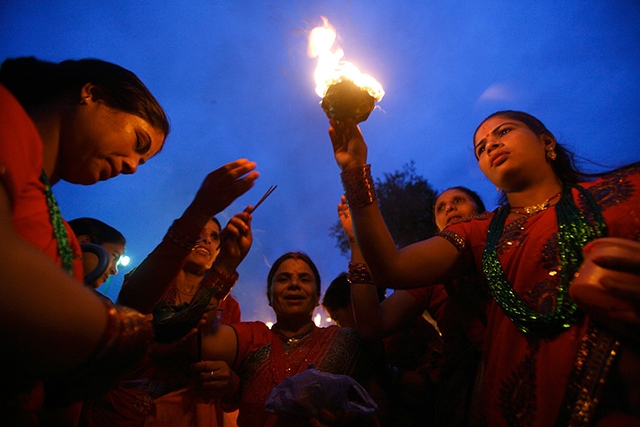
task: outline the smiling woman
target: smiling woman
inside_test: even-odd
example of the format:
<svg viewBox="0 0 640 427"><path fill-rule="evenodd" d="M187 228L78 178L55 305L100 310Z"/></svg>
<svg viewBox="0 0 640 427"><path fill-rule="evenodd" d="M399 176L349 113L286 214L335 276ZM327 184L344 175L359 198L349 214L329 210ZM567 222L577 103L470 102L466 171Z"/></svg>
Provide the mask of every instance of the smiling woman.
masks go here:
<svg viewBox="0 0 640 427"><path fill-rule="evenodd" d="M213 332L203 338L203 355L204 359L224 360L238 372L242 385L238 398L239 413L238 426L269 426L280 425L295 426L309 425L309 420L296 416L277 415L265 411L265 403L272 389L286 379L308 369L310 363L318 370L335 374L353 374L357 371L361 345L359 335L352 328L340 328L334 325L326 328L316 327L312 319L313 312L320 300L320 277L316 266L306 254L299 252L287 252L274 262L269 272L267 282L267 298L277 317L277 323L270 329L262 321L246 322L230 325L219 325Z"/></svg>
<svg viewBox="0 0 640 427"><path fill-rule="evenodd" d="M51 186L61 179L74 183L89 184L124 173L133 173L140 164L159 151L169 130L167 118L157 101L133 73L114 64L93 59L55 63L40 61L32 57L6 60L0 68L0 260L0 280L5 294L0 305L0 365L12 367L3 370L0 382L0 419L18 424L38 418L44 382L44 399L57 398L46 407L67 406L73 401L106 387L146 351L153 335L151 324L139 313L116 306L82 285L83 274L80 259L80 245L73 232L61 217ZM71 423L75 416L66 410L61 416Z"/></svg>

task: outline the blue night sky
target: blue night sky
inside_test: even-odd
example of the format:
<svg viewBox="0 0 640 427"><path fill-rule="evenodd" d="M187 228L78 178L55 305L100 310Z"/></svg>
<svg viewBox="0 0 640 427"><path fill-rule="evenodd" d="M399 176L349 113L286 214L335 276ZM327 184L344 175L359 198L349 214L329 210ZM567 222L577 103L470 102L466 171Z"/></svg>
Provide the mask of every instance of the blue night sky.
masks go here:
<svg viewBox="0 0 640 427"><path fill-rule="evenodd" d="M340 254L327 230L337 220L336 209L342 190L327 131L328 123L314 91L313 72L316 62L306 56L308 32L326 17L336 30L346 59L381 82L387 94L361 128L368 143L374 178L399 170L413 159L417 171L438 191L457 184L477 189L492 210L498 193L476 166L471 144L473 131L483 118L499 109L518 109L537 115L560 140L579 155L611 168L640 158L640 3L633 1L559 1L555 0L431 1L238 1L2 0L0 6L0 55L4 58L31 55L51 61L92 57L114 62L135 72L158 98L171 119L172 131L162 152L135 174L86 187L61 183L54 187L64 218L94 216L118 228L128 238L127 252L133 262L103 287L108 296L116 297L125 272L152 250L190 201L207 173L241 156L257 162L261 177L254 188L218 216L223 223L233 214L256 202L271 184L279 187L254 215L254 245L239 271L240 281L232 293L240 301L244 320L274 320L265 298L266 277L270 264L289 249L306 251L320 268L324 289L346 266L348 259Z"/></svg>

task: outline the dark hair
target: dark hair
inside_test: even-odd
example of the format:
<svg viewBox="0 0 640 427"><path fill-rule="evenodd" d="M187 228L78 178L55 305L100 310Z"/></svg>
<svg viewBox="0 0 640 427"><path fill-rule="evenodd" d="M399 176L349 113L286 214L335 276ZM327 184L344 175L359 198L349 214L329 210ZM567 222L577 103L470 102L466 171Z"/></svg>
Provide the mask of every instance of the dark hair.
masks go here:
<svg viewBox="0 0 640 427"><path fill-rule="evenodd" d="M335 278L327 288L324 295L322 303L323 306L328 309L333 310L347 307L350 304L351 300L350 284L347 279L347 273L343 272Z"/></svg>
<svg viewBox="0 0 640 427"><path fill-rule="evenodd" d="M21 57L5 60L0 67L0 81L16 98L28 113L45 105L63 101L78 102L81 88L87 83L91 83L100 88L102 98L108 106L137 116L148 122L152 127L161 131L167 136L170 130L168 119L163 109L155 98L135 74L117 65L97 59L68 60L57 63L39 60L34 57Z"/></svg>
<svg viewBox="0 0 640 427"><path fill-rule="evenodd" d="M302 252L297 251L293 252L288 252L279 257L274 263L271 268L268 274L267 281L267 295L270 300L272 285L272 281L275 273L283 262L290 259L299 259L305 262L311 269L315 277L318 296L320 295L321 291L321 282L320 275L316 266L307 254Z"/></svg>
<svg viewBox="0 0 640 427"><path fill-rule="evenodd" d="M462 192L466 194L474 203L478 209L477 214L485 213L486 209L483 201L479 195L474 191L466 187L462 186L455 186L446 189L439 193L434 199L434 205L432 210L435 212L436 204L437 199L445 192L451 190L457 190ZM434 216L434 222L435 220L435 214Z"/></svg>
<svg viewBox="0 0 640 427"><path fill-rule="evenodd" d="M556 144L554 149L557 155L556 159L551 162L551 167L562 183L571 185L586 180L594 175L584 173L578 169L575 163L575 157L574 153L562 146L553 135L539 119L525 112L510 110L504 110L495 112L484 119L474 132L474 139L473 143L475 144L475 136L481 125L489 119L495 117L500 116L519 121L523 123L538 136L545 135L552 137Z"/></svg>
<svg viewBox="0 0 640 427"><path fill-rule="evenodd" d="M214 216L212 218L211 216L211 221L212 221L217 224L218 227L220 231L222 231L222 227L218 219Z"/></svg>
<svg viewBox="0 0 640 427"><path fill-rule="evenodd" d="M125 237L118 230L95 218L84 217L68 221L69 225L77 236L85 235L89 237L90 243L101 245L104 243L112 243L125 245L126 241Z"/></svg>

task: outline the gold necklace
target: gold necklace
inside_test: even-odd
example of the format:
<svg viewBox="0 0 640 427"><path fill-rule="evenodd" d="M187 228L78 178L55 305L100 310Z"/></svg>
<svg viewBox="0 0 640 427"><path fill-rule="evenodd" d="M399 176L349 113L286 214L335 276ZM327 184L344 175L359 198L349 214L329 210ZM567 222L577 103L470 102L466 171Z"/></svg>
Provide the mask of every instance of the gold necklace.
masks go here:
<svg viewBox="0 0 640 427"><path fill-rule="evenodd" d="M538 204L527 206L523 206L511 207L510 210L511 213L523 215L533 215L544 210L545 210L551 206L551 202L560 196L562 192L560 192L555 195Z"/></svg>

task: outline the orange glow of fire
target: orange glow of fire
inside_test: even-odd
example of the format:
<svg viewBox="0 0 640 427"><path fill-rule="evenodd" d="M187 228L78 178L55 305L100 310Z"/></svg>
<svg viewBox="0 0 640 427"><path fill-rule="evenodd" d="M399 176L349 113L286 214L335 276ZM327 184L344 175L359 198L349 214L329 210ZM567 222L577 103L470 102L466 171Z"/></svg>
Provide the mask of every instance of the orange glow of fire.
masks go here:
<svg viewBox="0 0 640 427"><path fill-rule="evenodd" d="M376 101L380 101L383 97L385 93L380 83L368 74L361 73L357 67L351 63L346 61L341 61L344 56L344 51L338 47L333 51L331 50L335 43L336 39L336 31L331 25L325 17L321 17L323 21L323 25L315 28L309 33L308 56L312 58L318 57L318 63L314 73L314 77L316 85L316 93L323 99L328 88L332 85L346 79L350 80L359 87L367 91L372 98Z"/></svg>

